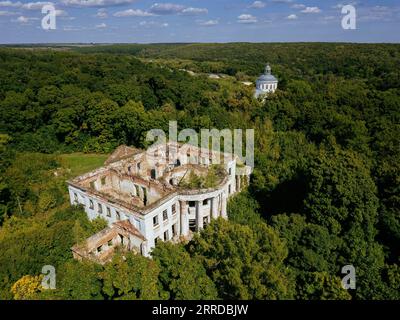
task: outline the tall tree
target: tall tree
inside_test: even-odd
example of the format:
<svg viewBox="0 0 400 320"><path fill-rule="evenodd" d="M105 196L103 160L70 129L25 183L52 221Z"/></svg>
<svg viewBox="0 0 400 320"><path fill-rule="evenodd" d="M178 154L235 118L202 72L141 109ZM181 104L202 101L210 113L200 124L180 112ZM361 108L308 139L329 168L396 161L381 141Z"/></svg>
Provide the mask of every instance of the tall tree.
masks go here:
<svg viewBox="0 0 400 320"><path fill-rule="evenodd" d="M100 277L104 284L102 290L107 299L126 300L148 300L159 299L158 280L159 268L155 262L140 255L137 255L133 253L116 254L112 261L106 264Z"/></svg>
<svg viewBox="0 0 400 320"><path fill-rule="evenodd" d="M154 260L158 265L160 269L159 280L161 286L168 295L170 300L212 300L217 298L217 290L215 285L206 273L206 271L198 257L190 257L189 253L179 244L174 244L168 242L159 244L152 252L152 256Z"/></svg>
<svg viewBox="0 0 400 320"><path fill-rule="evenodd" d="M292 292L283 262L287 255L287 250L274 230L263 223L256 232L249 227L228 222L222 219L218 219L210 224L206 229L189 244L189 249L192 255L199 258L203 263L208 274L216 285L220 297L224 299L282 299L292 297Z"/></svg>

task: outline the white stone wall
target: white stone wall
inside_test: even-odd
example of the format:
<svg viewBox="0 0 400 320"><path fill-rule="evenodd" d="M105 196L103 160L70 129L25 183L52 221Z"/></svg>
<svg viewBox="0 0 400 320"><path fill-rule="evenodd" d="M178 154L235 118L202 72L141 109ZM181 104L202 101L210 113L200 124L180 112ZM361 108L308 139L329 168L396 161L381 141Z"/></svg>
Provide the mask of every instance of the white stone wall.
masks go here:
<svg viewBox="0 0 400 320"><path fill-rule="evenodd" d="M256 88L266 93L273 93L277 90L278 84L279 83L272 83L266 84L262 83L264 84L257 84Z"/></svg>
<svg viewBox="0 0 400 320"><path fill-rule="evenodd" d="M172 232L172 227L174 224L176 234L179 235L180 229L180 218L179 220L180 205L177 197L173 197L173 198L166 202L161 205L145 215L144 224L145 225L144 232L144 236L147 240L149 251L155 246L155 239L159 238L160 240L165 241L164 236L165 232L168 232L168 240L172 240L173 237ZM167 211L167 220L164 221L163 216L164 209ZM157 217L158 224L154 225L154 218ZM172 206L175 205L175 214L172 213Z"/></svg>
<svg viewBox="0 0 400 320"><path fill-rule="evenodd" d="M142 216L128 211L97 197L92 195L88 195L83 191L69 185L70 200L72 205L82 204L90 220L101 217L107 221L109 225L119 220L117 216L119 214L120 220L128 220L145 236L147 243L146 254L147 256L155 245L155 239L159 238L162 241L169 240L173 240L173 225L175 229L175 240L180 236L189 236L189 220L196 220L196 230L203 229L203 219L207 217L207 224L214 218L221 216L227 218L226 209L228 182L223 189L204 194L194 195L178 195L173 197L153 210ZM195 207L189 208L189 202L196 202ZM183 202L186 206L183 216L181 205ZM165 209L167 212L167 220L164 220L163 213ZM154 217L158 216L158 224L154 225ZM102 213L99 212L99 203L102 207ZM173 205L175 205L175 212L173 215ZM165 239L166 231L169 239ZM90 205L91 200L93 204L93 209ZM78 200L75 202L75 194ZM199 217L201 221L198 221Z"/></svg>
<svg viewBox="0 0 400 320"><path fill-rule="evenodd" d="M170 240L176 240L181 236L187 237L190 235L189 224L190 220L195 220L195 227L193 231L199 231L204 227L204 223L209 223L213 219L220 217L227 218L227 204L228 198L237 192L240 191L236 177L236 160L234 159L225 164L225 168L228 173L228 178L225 184L218 189L203 193L189 190L183 194L177 194L162 200L158 206L150 211L143 214L129 210L112 203L108 203L105 199L99 197L81 190L69 184L70 201L72 205L82 204L88 216L88 218L92 220L100 216L106 220L109 225L119 220L128 220L139 230L146 240L146 247L143 251L144 255L148 256L155 245L155 241L158 237L161 241ZM112 177L107 178L115 189L130 194L137 194L133 183L126 180L119 182ZM96 188L101 190L101 179L97 179L95 184ZM179 156L182 165L186 162L186 154ZM158 224L154 225L154 217L158 217ZM163 215L165 209L167 213L167 218L165 221ZM173 225L175 229L175 239L173 239ZM99 212L99 203L102 207L102 213ZM173 205L175 205L175 213L173 214ZM188 205L194 203L193 208ZM167 232L167 240L165 238ZM91 208L91 201L93 205Z"/></svg>
<svg viewBox="0 0 400 320"><path fill-rule="evenodd" d="M87 214L89 219L92 220L98 217L105 219L109 225L120 220L129 220L133 226L135 226L143 235L145 230L145 226L144 219L137 214L135 214L125 209L95 196L86 194L85 192L72 186L69 186L69 190L70 198L71 205L76 205L80 204L84 206L84 209ZM101 204L102 208L102 213L98 212L99 204ZM75 193L78 198L78 202L75 201ZM91 208L91 200L93 204L93 208Z"/></svg>
<svg viewBox="0 0 400 320"><path fill-rule="evenodd" d="M236 173L236 162L237 161L233 160L229 162L226 167L226 171L228 172L228 186L226 190L226 193L229 195L236 193L236 185L235 181Z"/></svg>

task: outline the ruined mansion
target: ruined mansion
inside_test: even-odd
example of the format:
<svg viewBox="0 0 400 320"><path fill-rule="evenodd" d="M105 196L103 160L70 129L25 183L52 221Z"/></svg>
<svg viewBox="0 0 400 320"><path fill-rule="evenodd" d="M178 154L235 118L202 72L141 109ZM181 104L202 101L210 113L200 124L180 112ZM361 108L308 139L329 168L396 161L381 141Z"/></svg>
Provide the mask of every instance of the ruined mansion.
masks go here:
<svg viewBox="0 0 400 320"><path fill-rule="evenodd" d="M171 241L175 242L189 240L194 232L198 232L217 217L227 218L227 199L238 192L249 182L251 168L242 164L236 155L170 142L165 144L154 145L146 150L140 150L122 145L114 151L102 167L68 181L70 200L72 205L82 205L90 220L101 217L107 221L108 227L73 247L72 251L75 259L88 259L101 263L109 261L117 248L132 251L148 257L158 241Z"/></svg>

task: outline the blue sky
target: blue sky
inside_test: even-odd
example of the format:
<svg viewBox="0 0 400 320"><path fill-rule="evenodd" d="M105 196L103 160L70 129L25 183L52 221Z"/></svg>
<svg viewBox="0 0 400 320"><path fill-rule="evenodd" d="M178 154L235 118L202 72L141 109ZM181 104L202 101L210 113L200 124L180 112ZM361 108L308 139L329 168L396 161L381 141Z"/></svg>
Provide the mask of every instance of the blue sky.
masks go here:
<svg viewBox="0 0 400 320"><path fill-rule="evenodd" d="M69 43L73 42L122 43L187 42L235 42L239 41L262 42L324 41L329 42L400 42L400 0L366 0L362 1L336 0L311 1L307 0L184 0L159 1L141 0L52 0L57 11L56 30L45 30L41 28L41 19L45 16L41 12L44 1L38 2L26 0L0 0L0 43ZM342 15L341 7L347 4L355 5L357 16L357 30L344 30L341 26Z"/></svg>

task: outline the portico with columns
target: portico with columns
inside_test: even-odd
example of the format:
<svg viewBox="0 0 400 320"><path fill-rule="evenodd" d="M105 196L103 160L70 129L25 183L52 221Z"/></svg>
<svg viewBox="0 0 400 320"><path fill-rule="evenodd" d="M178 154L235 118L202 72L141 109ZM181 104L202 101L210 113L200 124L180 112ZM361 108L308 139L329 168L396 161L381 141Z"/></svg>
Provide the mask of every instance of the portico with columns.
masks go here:
<svg viewBox="0 0 400 320"><path fill-rule="evenodd" d="M189 236L190 232L200 232L206 225L210 223L212 219L216 219L220 217L227 219L226 209L227 201L225 192L221 190L218 190L213 192L187 195L182 195L180 198L181 217L180 221L181 227L181 236Z"/></svg>

